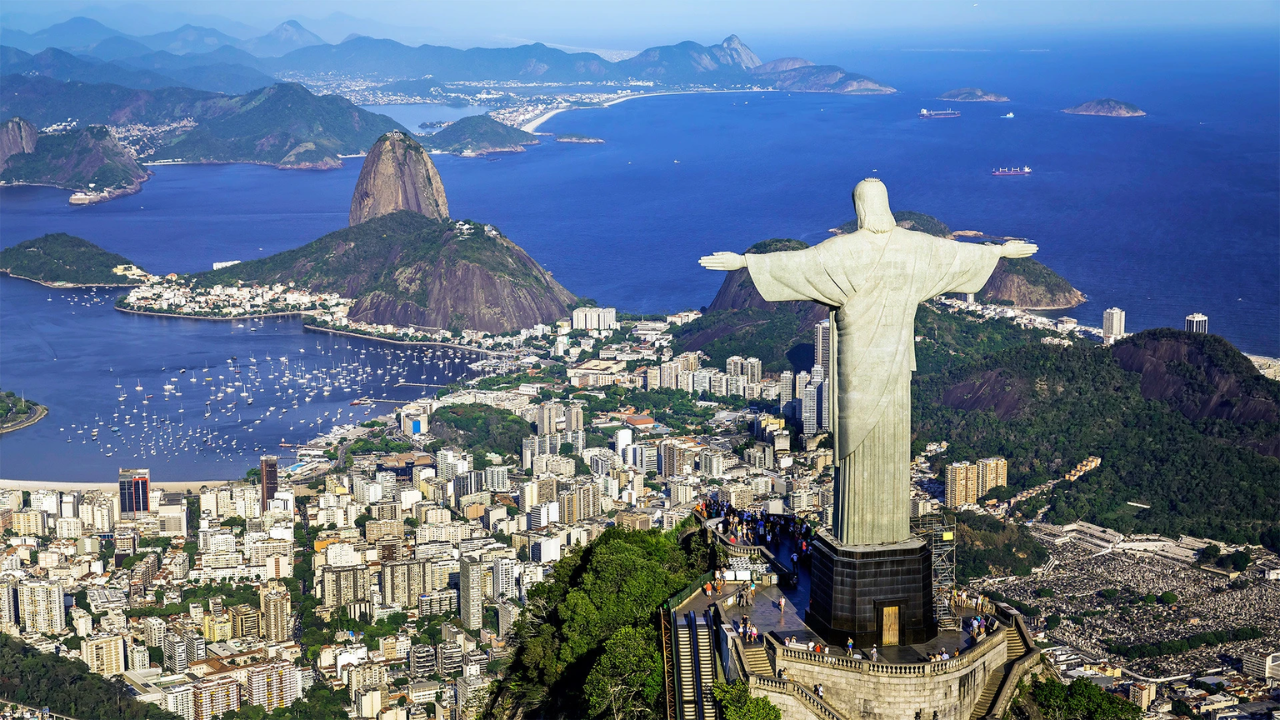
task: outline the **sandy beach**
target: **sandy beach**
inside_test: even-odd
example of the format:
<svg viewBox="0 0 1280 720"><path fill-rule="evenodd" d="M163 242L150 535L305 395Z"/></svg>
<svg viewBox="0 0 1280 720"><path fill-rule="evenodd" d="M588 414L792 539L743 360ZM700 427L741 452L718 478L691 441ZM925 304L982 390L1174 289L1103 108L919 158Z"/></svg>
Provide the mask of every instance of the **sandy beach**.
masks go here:
<svg viewBox="0 0 1280 720"><path fill-rule="evenodd" d="M521 127L523 131L532 133L536 131L539 126L557 114L570 110L585 110L606 108L627 101L639 98L646 98L662 96L694 94L774 92L780 91L772 89L744 89L740 90L701 90L675 91L651 93L639 93L611 100L599 106L594 106L574 108L559 108L551 110Z"/></svg>
<svg viewBox="0 0 1280 720"><path fill-rule="evenodd" d="M118 484L114 482L74 482L52 481L33 481L0 479L0 489L34 490L41 489L55 489L66 492L78 490L82 491L95 490L113 492L118 490ZM179 481L175 482L152 482L153 487L172 492L185 492L189 490L194 493L199 491L202 486L217 487L230 483L231 481Z"/></svg>

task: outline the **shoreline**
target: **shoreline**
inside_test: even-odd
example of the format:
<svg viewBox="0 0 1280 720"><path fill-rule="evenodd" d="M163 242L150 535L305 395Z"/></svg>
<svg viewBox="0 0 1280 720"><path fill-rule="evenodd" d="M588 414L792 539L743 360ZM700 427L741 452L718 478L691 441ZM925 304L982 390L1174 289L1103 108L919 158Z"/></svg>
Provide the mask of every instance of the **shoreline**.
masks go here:
<svg viewBox="0 0 1280 720"><path fill-rule="evenodd" d="M427 345L445 347L479 353L492 356L501 354L501 352L487 349L457 344L434 341L409 341L395 340L374 335L326 328L304 323L302 328L306 331L318 331L398 345L423 346ZM136 310L114 306L115 310L125 313L152 317L197 320L225 321L263 319L268 318L311 317L310 313L302 311L294 312L221 317L186 315Z"/></svg>
<svg viewBox="0 0 1280 720"><path fill-rule="evenodd" d="M248 315L226 316L201 316L138 310L118 306L114 306L115 310L126 313L156 317L197 320L228 321L250 319L259 319L275 317L281 317L308 316L308 312L302 311Z"/></svg>
<svg viewBox="0 0 1280 720"><path fill-rule="evenodd" d="M113 491L118 490L118 482L112 481L101 481L25 480L0 478L0 489L32 490L45 489L56 487L61 490L88 490ZM214 487L244 481L240 480L171 481L160 481L152 480L150 485L164 488L162 489L183 491L187 490L198 491L201 486L209 486Z"/></svg>
<svg viewBox="0 0 1280 720"><path fill-rule="evenodd" d="M663 96L698 94L715 94L761 92L783 92L769 87L765 89L707 90L669 91L653 93L639 93L614 99L597 106L571 107L553 109L520 127L523 131L533 133L545 122L556 115L571 110L586 110L607 108L620 103L639 98L645 98Z"/></svg>
<svg viewBox="0 0 1280 720"><path fill-rule="evenodd" d="M496 351L468 346L434 341L405 341L382 338L377 336L304 324L304 330L325 332L339 335L383 342L399 345L418 346L423 346L427 345L445 347L475 352L490 355L500 354L500 351Z"/></svg>
<svg viewBox="0 0 1280 720"><path fill-rule="evenodd" d="M29 416L21 422L9 427L0 427L0 435L18 431L34 425L49 415L47 408L43 405L35 405L36 413L32 414L35 416Z"/></svg>
<svg viewBox="0 0 1280 720"><path fill-rule="evenodd" d="M68 198L68 204L77 207L100 204L115 199L139 193L143 190L142 183L149 181L154 173L148 172L147 177L137 182L134 187L124 188L116 188L107 190L104 195L94 195L92 199L82 202L72 202L71 198L78 194L87 194L92 192L91 190L65 187L51 183L21 182L8 182L0 183L0 188L9 187L41 187L57 189L71 192L72 196Z"/></svg>
<svg viewBox="0 0 1280 720"><path fill-rule="evenodd" d="M11 278L31 282L52 289L69 289L102 288L114 289L139 287L143 283L119 284L93 283L72 283L48 282L14 274L6 270L0 270L0 275Z"/></svg>

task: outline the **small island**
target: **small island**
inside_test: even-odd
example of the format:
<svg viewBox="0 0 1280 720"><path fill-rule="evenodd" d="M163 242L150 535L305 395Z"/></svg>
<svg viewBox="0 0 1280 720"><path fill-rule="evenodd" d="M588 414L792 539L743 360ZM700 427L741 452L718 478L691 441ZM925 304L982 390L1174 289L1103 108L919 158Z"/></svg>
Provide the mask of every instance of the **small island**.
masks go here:
<svg viewBox="0 0 1280 720"><path fill-rule="evenodd" d="M606 141L602 139L578 134L565 134L556 136L556 142L567 143L592 144L602 144Z"/></svg>
<svg viewBox="0 0 1280 720"><path fill-rule="evenodd" d="M476 115L463 118L450 124L438 132L423 139L423 146L433 151L456 154L465 157L471 157L500 152L524 152L524 145L534 145L540 142L536 135L499 122L488 115Z"/></svg>
<svg viewBox="0 0 1280 720"><path fill-rule="evenodd" d="M0 391L0 434L15 431L34 424L43 418L48 413L45 407L26 399L11 391Z"/></svg>
<svg viewBox="0 0 1280 720"><path fill-rule="evenodd" d="M1009 98L1005 96L985 91L979 88L966 87L948 91L939 96L938 99L955 102L1008 102Z"/></svg>
<svg viewBox="0 0 1280 720"><path fill-rule="evenodd" d="M0 251L0 272L17 278L29 280L50 287L119 286L137 286L145 283L151 277L125 257L106 251L86 240L63 233L56 233L22 242Z"/></svg>
<svg viewBox="0 0 1280 720"><path fill-rule="evenodd" d="M1105 98L1090 101L1074 107L1063 110L1064 113L1082 115L1089 115L1111 117L1135 117L1146 116L1145 112L1133 104L1110 98Z"/></svg>

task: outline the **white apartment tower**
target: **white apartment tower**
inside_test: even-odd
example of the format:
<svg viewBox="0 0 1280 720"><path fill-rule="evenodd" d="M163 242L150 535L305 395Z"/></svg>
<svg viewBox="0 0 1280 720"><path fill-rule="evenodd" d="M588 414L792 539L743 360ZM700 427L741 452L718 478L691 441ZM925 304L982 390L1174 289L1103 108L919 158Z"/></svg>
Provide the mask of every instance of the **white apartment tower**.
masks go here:
<svg viewBox="0 0 1280 720"><path fill-rule="evenodd" d="M1104 343L1111 344L1117 340L1123 338L1125 334L1125 312L1121 309L1117 307L1113 307L1104 311L1103 320L1103 329Z"/></svg>

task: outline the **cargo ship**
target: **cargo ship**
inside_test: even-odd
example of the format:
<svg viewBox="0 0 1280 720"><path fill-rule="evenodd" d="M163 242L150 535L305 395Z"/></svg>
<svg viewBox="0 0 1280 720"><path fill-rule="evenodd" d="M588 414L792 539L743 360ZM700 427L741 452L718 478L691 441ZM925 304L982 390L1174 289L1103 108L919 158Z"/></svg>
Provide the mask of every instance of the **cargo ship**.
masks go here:
<svg viewBox="0 0 1280 720"><path fill-rule="evenodd" d="M925 109L921 109L918 117L922 119L947 118L960 117L960 112L948 108L947 110L937 111L932 111Z"/></svg>
<svg viewBox="0 0 1280 720"><path fill-rule="evenodd" d="M1021 168L1005 168L993 169L991 173L994 176L1017 176L1030 175L1032 171L1029 166L1024 166Z"/></svg>

